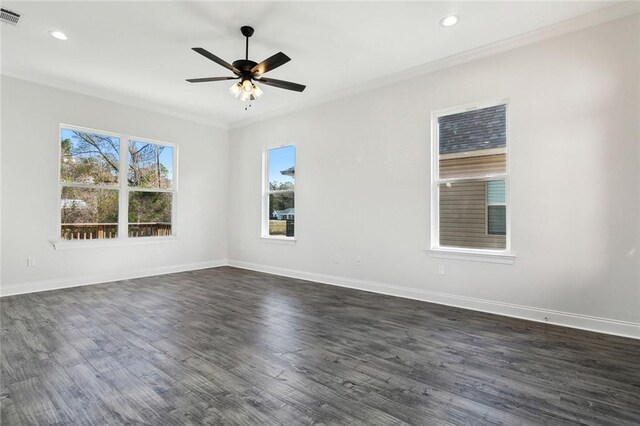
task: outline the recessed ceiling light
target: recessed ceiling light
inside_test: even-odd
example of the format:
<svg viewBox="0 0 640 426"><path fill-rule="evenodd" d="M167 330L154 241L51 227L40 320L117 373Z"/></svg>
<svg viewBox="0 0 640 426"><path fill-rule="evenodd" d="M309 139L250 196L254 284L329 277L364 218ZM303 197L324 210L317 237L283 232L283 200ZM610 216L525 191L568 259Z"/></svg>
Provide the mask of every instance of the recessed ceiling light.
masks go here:
<svg viewBox="0 0 640 426"><path fill-rule="evenodd" d="M59 40L67 40L68 38L66 34L61 31L53 30L55 31L50 31L49 34L53 37Z"/></svg>
<svg viewBox="0 0 640 426"><path fill-rule="evenodd" d="M454 25L459 21L459 17L455 15L450 15L440 20L440 25L446 27L450 27Z"/></svg>

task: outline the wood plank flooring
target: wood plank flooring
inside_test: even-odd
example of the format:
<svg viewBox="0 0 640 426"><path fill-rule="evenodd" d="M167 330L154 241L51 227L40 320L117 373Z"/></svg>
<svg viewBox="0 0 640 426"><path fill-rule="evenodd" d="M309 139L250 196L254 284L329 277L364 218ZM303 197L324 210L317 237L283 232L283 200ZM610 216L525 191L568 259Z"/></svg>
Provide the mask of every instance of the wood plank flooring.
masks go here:
<svg viewBox="0 0 640 426"><path fill-rule="evenodd" d="M195 424L362 424L385 425L414 424L555 424L629 425L640 423L640 341L603 335L236 269L224 267L0 299L1 321L1 383L0 396L2 425L131 424L170 425Z"/></svg>

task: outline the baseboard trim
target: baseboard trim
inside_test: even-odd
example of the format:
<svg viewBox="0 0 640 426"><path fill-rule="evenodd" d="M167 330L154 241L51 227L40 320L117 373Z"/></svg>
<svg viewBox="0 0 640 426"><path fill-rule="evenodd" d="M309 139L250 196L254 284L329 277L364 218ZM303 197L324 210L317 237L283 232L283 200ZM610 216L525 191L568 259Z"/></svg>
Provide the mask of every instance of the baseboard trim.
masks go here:
<svg viewBox="0 0 640 426"><path fill-rule="evenodd" d="M556 325L631 338L640 339L640 324L636 323L526 306L418 289L404 287L378 282L341 277L234 260L221 259L210 261L143 269L134 272L109 274L100 276L68 278L18 283L0 286L0 297L104 283L174 273L227 266L332 285L393 296L439 304Z"/></svg>
<svg viewBox="0 0 640 426"><path fill-rule="evenodd" d="M229 260L228 265L233 267L332 285L428 302L467 309L550 324L631 338L640 339L640 323L628 322L540 308L499 302L432 291L409 288L376 282L327 275L259 264L235 260Z"/></svg>
<svg viewBox="0 0 640 426"><path fill-rule="evenodd" d="M78 277L28 282L17 283L0 286L0 297L52 290L118 281L188 271L226 266L229 262L225 259L210 261L143 269L131 272L108 274L90 277Z"/></svg>

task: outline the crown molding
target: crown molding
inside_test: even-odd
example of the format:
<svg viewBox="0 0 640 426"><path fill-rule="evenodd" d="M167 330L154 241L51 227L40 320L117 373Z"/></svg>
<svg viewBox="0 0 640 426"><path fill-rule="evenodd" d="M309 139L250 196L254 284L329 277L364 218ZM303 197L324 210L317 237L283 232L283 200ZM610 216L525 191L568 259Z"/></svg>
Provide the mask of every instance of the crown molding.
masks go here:
<svg viewBox="0 0 640 426"><path fill-rule="evenodd" d="M74 93L124 105L130 107L141 109L146 111L164 115L190 122L224 130L228 130L228 124L213 119L205 115L195 115L191 113L180 111L164 106L152 101L119 94L105 90L92 89L72 82L58 80L46 77L33 73L16 74L2 71L2 76L8 77Z"/></svg>
<svg viewBox="0 0 640 426"><path fill-rule="evenodd" d="M623 1L613 6L573 18L507 39L479 47L375 79L364 82L304 101L293 103L286 107L239 121L231 122L228 126L231 130L241 128L249 125L320 105L369 91L372 86L379 88L391 86L410 79L497 54L577 31L636 14L640 12L640 1Z"/></svg>

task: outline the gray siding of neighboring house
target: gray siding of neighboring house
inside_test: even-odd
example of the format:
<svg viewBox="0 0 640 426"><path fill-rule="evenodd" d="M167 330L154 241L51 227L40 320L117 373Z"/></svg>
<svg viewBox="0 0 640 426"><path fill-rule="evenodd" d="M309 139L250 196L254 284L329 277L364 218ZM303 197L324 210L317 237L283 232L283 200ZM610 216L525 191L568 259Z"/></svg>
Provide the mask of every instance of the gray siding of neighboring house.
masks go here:
<svg viewBox="0 0 640 426"><path fill-rule="evenodd" d="M440 186L440 245L444 246L491 249L504 249L506 245L506 239L504 235L487 235L487 227L486 182L454 183L452 187Z"/></svg>

